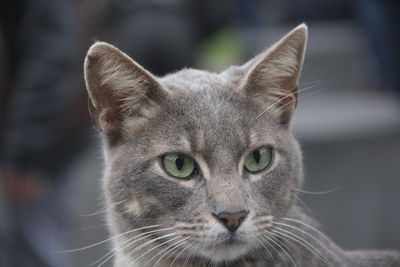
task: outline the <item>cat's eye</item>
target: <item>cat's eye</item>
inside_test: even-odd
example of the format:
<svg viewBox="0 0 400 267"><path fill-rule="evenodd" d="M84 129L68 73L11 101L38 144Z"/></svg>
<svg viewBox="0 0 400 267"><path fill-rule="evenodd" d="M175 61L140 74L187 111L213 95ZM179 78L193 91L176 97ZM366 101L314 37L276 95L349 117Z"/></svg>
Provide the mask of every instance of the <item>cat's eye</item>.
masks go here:
<svg viewBox="0 0 400 267"><path fill-rule="evenodd" d="M187 178L193 174L196 168L196 164L192 158L184 154L180 153L170 153L165 155L162 159L162 163L164 168L166 172L173 176L177 178Z"/></svg>
<svg viewBox="0 0 400 267"><path fill-rule="evenodd" d="M267 146L262 146L252 151L246 158L244 164L245 169L250 172L252 173L256 173L261 171L268 167L272 161L272 148L271 148Z"/></svg>

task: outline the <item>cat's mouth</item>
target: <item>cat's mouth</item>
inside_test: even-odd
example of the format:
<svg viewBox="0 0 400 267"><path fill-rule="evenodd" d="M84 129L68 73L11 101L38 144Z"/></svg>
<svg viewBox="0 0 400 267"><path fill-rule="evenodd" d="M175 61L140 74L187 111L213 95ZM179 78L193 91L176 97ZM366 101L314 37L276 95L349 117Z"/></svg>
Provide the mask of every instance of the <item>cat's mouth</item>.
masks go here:
<svg viewBox="0 0 400 267"><path fill-rule="evenodd" d="M233 233L231 234L217 243L216 245L219 246L232 246L245 245L245 242L240 239L236 234Z"/></svg>
<svg viewBox="0 0 400 267"><path fill-rule="evenodd" d="M222 261L229 261L234 260L246 253L248 249L248 245L245 241L241 240L238 236L234 234L230 234L224 238L214 241L214 243L204 247L200 253L201 254L217 262Z"/></svg>

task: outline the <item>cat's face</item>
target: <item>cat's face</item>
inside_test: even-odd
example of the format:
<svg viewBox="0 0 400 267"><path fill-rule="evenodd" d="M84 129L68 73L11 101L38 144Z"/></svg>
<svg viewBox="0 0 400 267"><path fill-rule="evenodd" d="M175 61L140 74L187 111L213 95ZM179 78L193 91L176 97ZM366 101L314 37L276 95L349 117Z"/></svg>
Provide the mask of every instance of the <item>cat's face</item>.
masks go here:
<svg viewBox="0 0 400 267"><path fill-rule="evenodd" d="M117 49L107 44L97 43L89 51L85 66L86 81L92 103L91 112L102 134L106 161L104 184L109 210L109 220L113 234L121 234L116 243L122 254L128 255L136 248L130 256L137 259L140 255L157 246L182 252L179 257L185 258L189 254L216 262L235 260L261 247L260 237L269 229L274 218L284 216L291 207L294 195L293 191L302 181L301 155L297 144L289 130L290 119L295 106L297 94L297 83L304 53L306 38L306 27L302 25L295 29L269 50L255 58L242 67L233 67L219 74L188 69L157 79ZM137 249L140 243L144 250ZM136 240L136 245L128 245Z"/></svg>

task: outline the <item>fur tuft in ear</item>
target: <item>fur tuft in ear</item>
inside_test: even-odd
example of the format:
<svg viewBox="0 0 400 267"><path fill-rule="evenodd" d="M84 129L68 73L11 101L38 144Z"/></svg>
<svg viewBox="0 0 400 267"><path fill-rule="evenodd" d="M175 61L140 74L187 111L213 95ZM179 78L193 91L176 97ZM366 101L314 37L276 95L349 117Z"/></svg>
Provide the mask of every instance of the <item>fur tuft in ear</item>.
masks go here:
<svg viewBox="0 0 400 267"><path fill-rule="evenodd" d="M245 88L247 95L251 97L259 104L266 108L273 103L274 107L271 109L271 113L277 110L282 124L288 124L295 107L297 99L297 88L303 62L307 40L307 26L302 23L269 49L252 60L252 67L248 73L245 82Z"/></svg>
<svg viewBox="0 0 400 267"><path fill-rule="evenodd" d="M90 99L89 108L92 118L101 131L116 138L121 129L123 119L127 117L136 117L143 120L150 108L156 108L152 99L161 92L161 87L155 77L117 48L109 44L102 42L97 42L90 47L85 60L84 69L86 85Z"/></svg>

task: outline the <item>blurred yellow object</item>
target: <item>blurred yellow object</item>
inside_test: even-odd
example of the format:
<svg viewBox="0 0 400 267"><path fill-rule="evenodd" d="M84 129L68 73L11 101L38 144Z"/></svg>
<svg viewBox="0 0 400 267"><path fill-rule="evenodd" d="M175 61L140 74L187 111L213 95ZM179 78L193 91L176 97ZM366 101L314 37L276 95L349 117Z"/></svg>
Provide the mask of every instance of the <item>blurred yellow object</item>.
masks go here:
<svg viewBox="0 0 400 267"><path fill-rule="evenodd" d="M211 36L202 43L199 48L197 56L196 64L199 68L217 72L221 71L227 67L227 66L240 64L244 59L244 49L245 45L242 37L240 31L234 28L230 27L225 27Z"/></svg>

